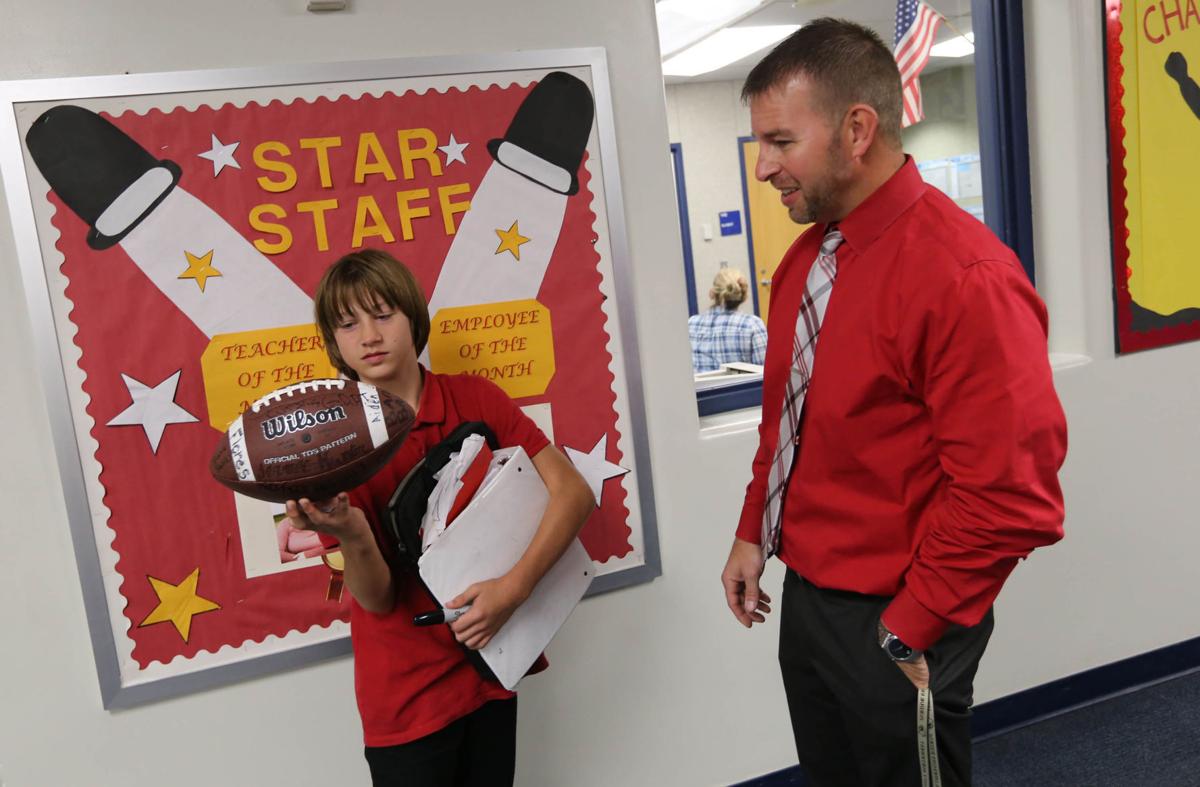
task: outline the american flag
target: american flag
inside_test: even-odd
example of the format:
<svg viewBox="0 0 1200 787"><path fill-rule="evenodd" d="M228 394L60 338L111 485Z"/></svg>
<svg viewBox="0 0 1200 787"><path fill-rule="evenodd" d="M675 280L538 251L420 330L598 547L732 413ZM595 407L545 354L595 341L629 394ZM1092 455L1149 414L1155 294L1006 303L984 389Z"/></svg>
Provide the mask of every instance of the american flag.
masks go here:
<svg viewBox="0 0 1200 787"><path fill-rule="evenodd" d="M897 7L894 55L900 72L903 91L903 114L902 125L906 127L918 122L924 117L918 76L929 60L930 50L934 42L936 31L942 17L922 0L898 0Z"/></svg>

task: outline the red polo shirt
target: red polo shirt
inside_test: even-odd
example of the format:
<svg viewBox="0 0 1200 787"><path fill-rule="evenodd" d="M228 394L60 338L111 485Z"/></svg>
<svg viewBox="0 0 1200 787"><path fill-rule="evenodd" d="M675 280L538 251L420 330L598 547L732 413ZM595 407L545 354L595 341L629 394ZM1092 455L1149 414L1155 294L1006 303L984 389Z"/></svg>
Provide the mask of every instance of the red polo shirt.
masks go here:
<svg viewBox="0 0 1200 787"><path fill-rule="evenodd" d="M1046 342L1048 313L1013 254L981 223L921 179L912 159L837 225L846 239L837 252L838 272L815 350L812 381L804 405L800 444L784 505L779 557L815 586L895 597L883 614L885 624L907 644L924 649L935 643L949 624L973 625L981 620L1019 558L1062 537L1063 503L1057 475L1066 451L1065 419L1053 386ZM768 470L775 446L801 295L826 227L818 224L799 238L787 253L773 279L759 446L737 536L758 544Z"/></svg>
<svg viewBox="0 0 1200 787"><path fill-rule="evenodd" d="M411 574L396 576L396 605L390 613L379 615L364 610L356 601L351 600L351 637L355 658L355 686L366 746L389 746L411 741L434 732L492 700L514 696L497 683L483 680L467 658L447 625L417 628L412 622L414 615L430 610L432 600ZM548 439L499 387L483 378L464 375L446 376L426 372L414 428L390 463L367 483L350 492L350 503L363 509L387 558L392 548L382 531L380 516L401 480L427 451L463 421L482 420L490 426L502 447L521 446L531 458L548 445Z"/></svg>

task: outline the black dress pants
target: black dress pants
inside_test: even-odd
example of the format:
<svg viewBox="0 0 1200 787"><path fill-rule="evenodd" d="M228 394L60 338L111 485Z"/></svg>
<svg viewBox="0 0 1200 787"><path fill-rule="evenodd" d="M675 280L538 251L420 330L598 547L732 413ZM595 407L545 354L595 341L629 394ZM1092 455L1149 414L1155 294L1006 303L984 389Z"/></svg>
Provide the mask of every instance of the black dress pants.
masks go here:
<svg viewBox="0 0 1200 787"><path fill-rule="evenodd" d="M878 645L877 623L890 598L817 588L788 569L782 598L779 658L800 763L812 787L920 787L921 779L917 730L917 690ZM975 627L952 626L932 649L926 651L935 706L936 736L942 786L971 784L970 712L974 677L994 624L991 610Z"/></svg>
<svg viewBox="0 0 1200 787"><path fill-rule="evenodd" d="M365 753L374 787L511 787L514 779L517 701L515 697L507 700L493 700L443 729L408 743L385 747L365 747Z"/></svg>

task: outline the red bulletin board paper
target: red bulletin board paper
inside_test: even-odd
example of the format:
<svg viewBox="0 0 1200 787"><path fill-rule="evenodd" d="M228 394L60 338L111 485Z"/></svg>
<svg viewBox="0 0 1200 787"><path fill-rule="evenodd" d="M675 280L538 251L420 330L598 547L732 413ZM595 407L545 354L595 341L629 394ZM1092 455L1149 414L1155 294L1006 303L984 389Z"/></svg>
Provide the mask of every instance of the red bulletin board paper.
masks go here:
<svg viewBox="0 0 1200 787"><path fill-rule="evenodd" d="M100 474L134 658L140 667L348 619L347 601L327 601L330 573L323 565L247 578L233 496L209 477L207 463L220 434L211 423L200 360L210 338L136 266L124 246L95 250L85 240L89 227L50 192L74 326ZM439 187L451 187L451 203L468 201L493 163L486 142L504 136L508 122L532 86L512 86L294 101L102 115L157 158L174 161L183 169L178 188L198 198L258 249L310 298L325 267L351 248L357 220L363 245L386 249L412 269L429 295L451 243L437 194ZM551 404L555 443L587 453L603 440L608 463L629 466L619 450L610 356L587 168L579 167L580 191L568 199L559 237L536 299L552 315L555 374L543 394L518 400L519 405ZM603 485L602 504L586 524L581 540L598 563L631 552L625 487L612 480ZM143 427L110 423L131 405L131 389L124 375L151 389L179 372L173 403L196 420L168 420L155 451ZM406 173L399 134L421 128L432 133L438 146L466 143L461 162L435 150L440 175L426 158L412 156ZM430 216L411 218L411 239L404 240L396 194L425 189L432 195L409 203L429 208ZM275 193L261 184L286 180L287 173L263 168L273 160L294 167L295 185ZM221 166L208 157L219 145L238 144L228 155L238 164ZM181 275L190 268L183 251L165 244L161 253L177 256ZM207 278L204 297L221 297L219 274ZM310 206L328 200L323 209L325 244ZM287 244L277 226L264 231L263 217L291 233ZM215 255L209 262L215 272L228 262ZM462 212L450 214L452 232L463 219ZM384 238L380 215L394 239ZM211 249L186 249L199 258ZM173 615L187 627L163 621ZM378 212L360 206L373 200Z"/></svg>

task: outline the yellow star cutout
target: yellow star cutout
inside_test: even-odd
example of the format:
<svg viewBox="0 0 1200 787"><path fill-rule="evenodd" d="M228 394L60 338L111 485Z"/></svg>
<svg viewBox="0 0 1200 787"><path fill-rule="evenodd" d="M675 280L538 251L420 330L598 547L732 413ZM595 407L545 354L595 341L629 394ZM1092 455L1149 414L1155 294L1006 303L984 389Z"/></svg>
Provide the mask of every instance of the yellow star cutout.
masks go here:
<svg viewBox="0 0 1200 787"><path fill-rule="evenodd" d="M195 279L203 293L205 289L206 279L211 276L219 277L223 274L211 266L213 251L209 250L204 256L198 257L185 250L185 254L189 265L188 269L177 278L182 279Z"/></svg>
<svg viewBox="0 0 1200 787"><path fill-rule="evenodd" d="M497 229L495 231L501 241L495 253L498 255L505 251L509 251L519 262L520 258L520 246L525 243L530 241L530 238L520 235L518 227L518 222L514 221L510 228L506 231Z"/></svg>
<svg viewBox="0 0 1200 787"><path fill-rule="evenodd" d="M159 599L159 604L139 625L139 627L170 621L186 643L188 641L192 617L197 614L220 609L220 605L196 594L200 568L198 567L185 579L176 586L148 575L147 577Z"/></svg>

